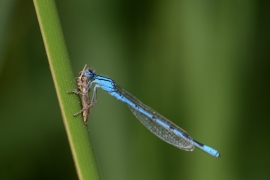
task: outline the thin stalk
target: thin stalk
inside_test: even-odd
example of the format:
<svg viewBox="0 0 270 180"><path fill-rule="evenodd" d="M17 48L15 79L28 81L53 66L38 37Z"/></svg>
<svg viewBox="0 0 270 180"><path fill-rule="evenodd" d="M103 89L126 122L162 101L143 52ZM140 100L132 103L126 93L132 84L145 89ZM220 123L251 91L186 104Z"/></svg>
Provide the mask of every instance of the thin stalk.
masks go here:
<svg viewBox="0 0 270 180"><path fill-rule="evenodd" d="M72 91L75 87L75 83L70 64L68 54L61 28L60 22L57 11L55 3L53 0L34 0L34 3L41 31L47 54L51 72L56 90L57 95L62 114L63 119L72 153L79 179L91 179L96 180L100 179L98 168L95 158L89 134L87 128L84 124L81 116L75 119L72 114L80 109L78 102L78 97L69 94L66 92Z"/></svg>

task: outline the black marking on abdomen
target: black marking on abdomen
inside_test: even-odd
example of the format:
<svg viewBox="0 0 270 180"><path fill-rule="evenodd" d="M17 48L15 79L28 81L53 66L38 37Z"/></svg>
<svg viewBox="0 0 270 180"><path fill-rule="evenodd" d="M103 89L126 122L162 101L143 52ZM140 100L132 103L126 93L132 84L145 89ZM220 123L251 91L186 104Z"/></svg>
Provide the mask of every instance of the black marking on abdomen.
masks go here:
<svg viewBox="0 0 270 180"><path fill-rule="evenodd" d="M205 145L201 143L196 141L197 140L192 140L201 146L203 146Z"/></svg>
<svg viewBox="0 0 270 180"><path fill-rule="evenodd" d="M172 125L171 124L169 128L172 130L174 130L176 128Z"/></svg>
<svg viewBox="0 0 270 180"><path fill-rule="evenodd" d="M184 137L188 138L189 139L193 139L188 135L190 134L185 133L187 132L182 132Z"/></svg>

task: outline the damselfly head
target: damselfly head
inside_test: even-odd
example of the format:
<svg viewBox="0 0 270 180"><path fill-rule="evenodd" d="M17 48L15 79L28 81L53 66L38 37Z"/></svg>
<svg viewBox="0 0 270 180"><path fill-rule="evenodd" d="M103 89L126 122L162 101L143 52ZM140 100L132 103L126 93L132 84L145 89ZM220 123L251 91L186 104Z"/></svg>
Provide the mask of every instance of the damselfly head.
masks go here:
<svg viewBox="0 0 270 180"><path fill-rule="evenodd" d="M84 73L84 77L85 76L91 80L96 76L96 75L92 69L86 69Z"/></svg>

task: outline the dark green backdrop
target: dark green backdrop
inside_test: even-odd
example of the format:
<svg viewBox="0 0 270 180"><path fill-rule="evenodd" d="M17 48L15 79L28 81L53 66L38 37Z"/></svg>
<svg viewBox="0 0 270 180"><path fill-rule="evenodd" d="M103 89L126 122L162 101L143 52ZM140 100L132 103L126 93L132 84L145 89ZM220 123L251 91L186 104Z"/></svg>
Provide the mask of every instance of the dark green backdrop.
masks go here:
<svg viewBox="0 0 270 180"><path fill-rule="evenodd" d="M153 108L186 130L197 140L218 149L222 155L220 159L212 157L197 149L193 152L185 152L163 142L153 135L140 124L125 105L103 92L98 91L98 102L89 118L89 127L103 180L159 180L188 179L193 180L270 179L270 140L269 119L270 121L269 98L270 87L269 70L270 14L268 1L242 0L229 1L225 0L216 1L208 0L199 1L185 0L150 1L120 0L76 0L58 0L57 5L74 73L76 76L86 63L95 68L97 73L113 78L119 84L146 104ZM76 174L61 115L37 19L32 1L16 0L1 0L0 5L0 156L0 179L78 179Z"/></svg>

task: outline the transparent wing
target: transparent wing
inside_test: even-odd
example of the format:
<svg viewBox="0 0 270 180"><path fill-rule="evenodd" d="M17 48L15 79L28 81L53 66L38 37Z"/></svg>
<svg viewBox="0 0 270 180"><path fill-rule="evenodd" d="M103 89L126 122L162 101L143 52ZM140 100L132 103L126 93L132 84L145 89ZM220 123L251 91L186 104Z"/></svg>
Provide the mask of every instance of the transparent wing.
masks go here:
<svg viewBox="0 0 270 180"><path fill-rule="evenodd" d="M117 99L127 103L131 111L140 122L154 134L166 142L177 147L178 148L188 151L192 151L193 150L195 146L194 145L193 140L188 134L188 133L152 109L144 104L136 98L131 94L116 84L115 85L114 90L115 91L110 94L116 97Z"/></svg>
<svg viewBox="0 0 270 180"><path fill-rule="evenodd" d="M137 119L154 134L166 142L177 147L178 148L188 151L192 151L194 148L193 142L185 138L183 138L174 133L175 132L171 129L168 129L161 125L157 123L152 119L149 118L145 115L141 113L137 110L133 108L130 106L128 106Z"/></svg>

